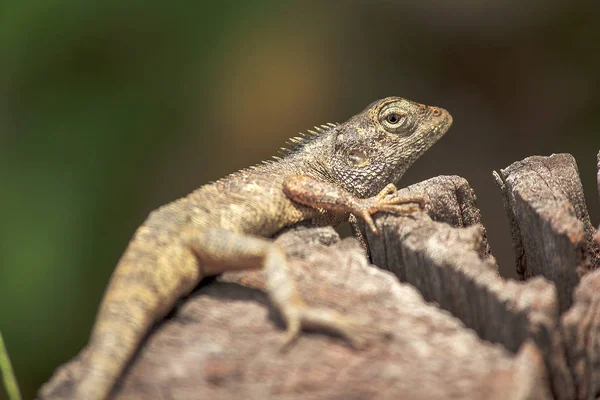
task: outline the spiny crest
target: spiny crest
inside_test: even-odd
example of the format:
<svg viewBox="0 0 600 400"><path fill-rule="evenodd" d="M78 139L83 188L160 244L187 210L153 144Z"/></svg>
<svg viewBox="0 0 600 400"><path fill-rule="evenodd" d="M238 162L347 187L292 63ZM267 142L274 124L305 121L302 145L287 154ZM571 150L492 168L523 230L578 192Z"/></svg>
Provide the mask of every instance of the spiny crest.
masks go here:
<svg viewBox="0 0 600 400"><path fill-rule="evenodd" d="M281 148L280 154L284 156L291 154L297 151L303 147L303 146L319 137L324 133L338 126L338 123L328 123L319 126L315 126L312 130L310 129L305 133L300 132L298 136L290 138L286 143L286 147ZM275 159L279 159L279 157L274 157Z"/></svg>
<svg viewBox="0 0 600 400"><path fill-rule="evenodd" d="M259 164L247 167L232 173L216 181L209 183L216 183L223 182L241 175L251 172L264 165L270 165L282 160L284 157L297 151L305 145L321 136L323 134L338 126L338 123L329 123L318 126L314 126L313 130L309 130L305 133L299 133L299 136L290 138L286 143L287 147L281 147L278 156L274 156L270 159L261 161Z"/></svg>

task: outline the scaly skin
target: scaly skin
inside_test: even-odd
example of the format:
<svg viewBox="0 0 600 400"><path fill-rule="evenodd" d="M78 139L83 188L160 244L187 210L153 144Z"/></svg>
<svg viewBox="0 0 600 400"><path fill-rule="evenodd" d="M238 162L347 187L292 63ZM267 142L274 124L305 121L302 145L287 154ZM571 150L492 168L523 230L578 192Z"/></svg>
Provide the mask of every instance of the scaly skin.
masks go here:
<svg viewBox="0 0 600 400"><path fill-rule="evenodd" d="M302 300L289 273L284 251L267 238L285 227L305 220L317 225L337 224L348 219L350 213L365 220L368 226L375 231L370 214L381 211L404 213L414 211L424 201L418 196L404 198L397 196L393 185L413 162L444 134L453 122L446 110L419 104L400 98L387 98L376 102L343 124L323 126L307 137L292 139L292 148L280 158L240 171L214 183L204 186L187 196L154 211L135 233L117 266L100 307L89 342L77 358L59 369L53 378L40 391L40 399L75 399L100 400L108 397L114 385L152 325L170 311L178 299L188 293L205 277L229 271L250 268L265 268L269 296L286 320L287 332L282 343L288 344L305 328L317 328L338 333L357 346L362 345L359 324L334 310L310 308Z"/></svg>

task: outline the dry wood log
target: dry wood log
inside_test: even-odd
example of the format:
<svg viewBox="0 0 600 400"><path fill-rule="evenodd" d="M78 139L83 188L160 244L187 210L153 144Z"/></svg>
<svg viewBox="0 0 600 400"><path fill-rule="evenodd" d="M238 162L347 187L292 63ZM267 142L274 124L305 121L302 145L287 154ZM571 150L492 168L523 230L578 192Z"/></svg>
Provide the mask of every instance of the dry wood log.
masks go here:
<svg viewBox="0 0 600 400"><path fill-rule="evenodd" d="M571 304L572 294L581 276L591 269L597 268L600 258L599 246L592 240L595 230L590 222L575 161L570 154L557 154L549 157L530 157L515 163L495 174L496 180L504 195L505 209L510 222L517 267L517 271L523 279L540 275L554 282L557 287L561 313L567 310Z"/></svg>
<svg viewBox="0 0 600 400"><path fill-rule="evenodd" d="M369 320L373 335L370 345L362 350L352 349L340 339L324 334L303 334L289 351L281 353L277 349L282 337L282 324L261 288L261 272L231 274L200 288L167 320L152 333L115 394L117 399L151 399L155 398L192 399L365 399L369 398L388 399L406 398L415 399L450 398L473 399L549 399L543 359L535 343L527 342L515 356L501 346L482 341L452 316L426 303L413 287L400 283L390 274L370 266L363 251L354 239L339 240L332 229L312 228L286 233L278 239L293 260L295 273L304 297L312 304L332 306L357 318ZM391 335L383 340L379 332L387 332Z"/></svg>
<svg viewBox="0 0 600 400"><path fill-rule="evenodd" d="M600 396L600 270L596 269L582 278L574 293L572 306L561 318L562 329L565 339L568 363L572 371L577 389L578 399L594 399ZM597 177L598 191L600 195L600 151L598 157L598 170ZM600 229L595 236L596 245L600 245Z"/></svg>
<svg viewBox="0 0 600 400"><path fill-rule="evenodd" d="M428 215L432 220L446 223L458 228L463 227L476 226L480 229L483 251L486 257L493 255L487 240L486 230L481 221L481 214L476 205L476 195L466 179L458 176L438 176L399 190L401 194L410 194L408 193L424 194L427 200L426 211ZM495 263L494 258L488 261Z"/></svg>
<svg viewBox="0 0 600 400"><path fill-rule="evenodd" d="M561 317L562 328L565 338L568 362L573 374L578 394L578 399L596 399L600 394L600 270L596 270L583 277L575 292L572 307Z"/></svg>
<svg viewBox="0 0 600 400"><path fill-rule="evenodd" d="M465 228L455 228L446 223L433 221L425 216L419 218L388 216L379 216L376 221L383 234L379 236L368 233L367 237L375 265L391 271L403 281L414 285L422 294L426 300L436 302L442 308L447 310L477 332L481 338L502 344L514 353L528 340L533 340L543 353L549 371L550 383L556 399L572 399L575 395L575 388L565 358L563 339L559 331L558 311L555 287L543 278L533 279L525 283L502 279L497 273L496 265L487 251L478 217L471 220L472 226ZM442 207L445 211L443 221L465 227L462 215L478 215L474 200L466 182L461 185L461 193L469 195L457 196L453 192L457 186L442 183L447 179L461 179L454 177L440 177L426 182L430 200L427 212L431 215L442 215L435 207ZM409 186L408 191L415 190Z"/></svg>
<svg viewBox="0 0 600 400"><path fill-rule="evenodd" d="M509 219L519 274L525 283L501 278L490 249L472 190L465 179L454 176L437 177L400 191L425 193L428 201L426 211L408 218L381 214L374 218L382 235L366 234L374 264L393 272L404 284L389 273L373 267L355 239L342 239L330 228L294 227L276 239L286 249L302 294L309 304L333 307L362 322L369 345L361 350L352 349L344 340L322 333L303 334L288 352L277 351L285 327L264 292L264 277L260 271L227 274L203 284L153 330L112 394L118 399L268 399L458 398L463 399L594 399L600 395L600 238L589 220L574 158L565 154L546 157L531 157L513 164L496 175Z"/></svg>
<svg viewBox="0 0 600 400"><path fill-rule="evenodd" d="M496 175L496 179L503 192L506 212L511 223L513 240L517 261L517 268L523 278L542 274L556 284L561 310L566 311L561 317L561 328L567 360L574 382L578 399L594 399L600 394L600 274L597 270L584 276L579 286L580 277L599 266L599 241L593 239L595 229L591 225L584 201L583 192L575 161L568 153L546 157L531 157L513 164ZM600 171L597 182L600 191ZM600 170L600 152L598 160Z"/></svg>

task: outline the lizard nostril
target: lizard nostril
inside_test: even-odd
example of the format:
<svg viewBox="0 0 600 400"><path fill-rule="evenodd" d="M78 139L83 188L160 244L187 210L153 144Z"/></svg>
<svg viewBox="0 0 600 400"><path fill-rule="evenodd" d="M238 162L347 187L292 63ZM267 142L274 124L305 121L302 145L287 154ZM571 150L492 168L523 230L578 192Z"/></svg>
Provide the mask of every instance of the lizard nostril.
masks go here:
<svg viewBox="0 0 600 400"><path fill-rule="evenodd" d="M438 108L433 108L433 111L432 112L434 116L438 116L442 113L441 112Z"/></svg>

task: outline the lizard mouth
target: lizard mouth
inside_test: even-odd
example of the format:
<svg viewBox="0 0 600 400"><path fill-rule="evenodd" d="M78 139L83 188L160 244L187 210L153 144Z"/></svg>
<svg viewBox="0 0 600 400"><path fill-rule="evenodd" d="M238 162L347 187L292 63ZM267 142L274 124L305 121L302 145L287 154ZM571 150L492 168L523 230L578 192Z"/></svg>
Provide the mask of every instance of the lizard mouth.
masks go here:
<svg viewBox="0 0 600 400"><path fill-rule="evenodd" d="M439 116L440 120L434 127L431 132L436 138L443 136L448 130L453 123L453 119L450 113L444 109L435 107L431 107L433 108L432 115Z"/></svg>

